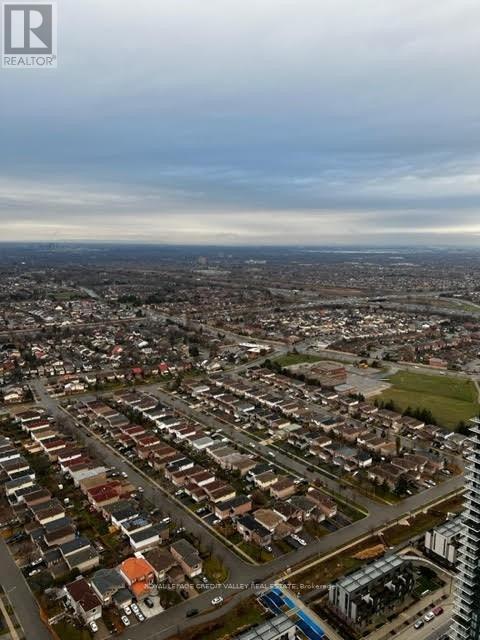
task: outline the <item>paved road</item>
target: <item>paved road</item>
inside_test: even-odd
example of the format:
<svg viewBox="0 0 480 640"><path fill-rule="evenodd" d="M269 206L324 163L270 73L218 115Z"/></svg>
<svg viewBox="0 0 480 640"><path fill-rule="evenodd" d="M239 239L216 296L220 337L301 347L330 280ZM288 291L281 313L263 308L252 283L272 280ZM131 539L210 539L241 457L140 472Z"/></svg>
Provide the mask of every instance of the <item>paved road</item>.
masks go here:
<svg viewBox="0 0 480 640"><path fill-rule="evenodd" d="M226 432L232 441L242 446L250 453L254 451L255 455L261 456L270 463L282 467L302 478L306 478L312 482L321 475L322 482L331 490L341 494L346 498L362 506L366 511L373 512L383 508L381 505L349 489L335 479L325 476L319 472L310 472L306 470L307 464L296 459L278 449L262 444L257 440L252 438L242 430L238 431L227 422L221 421L212 415L192 408L184 401L163 391L156 385L150 390L165 404L204 425L210 429L221 429Z"/></svg>
<svg viewBox="0 0 480 640"><path fill-rule="evenodd" d="M70 418L66 417L57 400L48 396L41 381L35 381L34 385L40 401L54 417L66 419L76 426L78 437L88 444L99 459L126 472L134 485L143 487L147 498L164 511L169 512L175 521L184 526L195 535L222 560L229 571L229 584L248 585L254 580L266 581L285 572L299 563L322 556L362 536L370 535L373 531L402 518L407 514L444 495L463 486L463 479L459 477L453 478L439 485L392 506L384 506L372 503L372 509L367 517L324 537L314 543L291 552L264 565L254 566L238 557L231 549L225 546L192 514L188 512L171 496L167 496L158 489L147 476L142 475L136 470L117 452L97 438L91 437ZM192 603L184 602L147 621L140 626L131 628L122 636L131 640L162 639L169 637L184 618L187 627L194 623L184 617L188 609L194 607L202 611L209 609L211 598L215 595L231 596L236 591L225 586L198 596ZM162 400L178 410L189 409L195 418L200 418L213 428L229 429L211 416L202 414L192 410L179 399L160 391L155 391ZM248 437L232 429L232 438ZM236 596L236 601L247 596L248 591L244 590ZM284 456L289 465L295 462ZM219 612L214 610L213 617L219 616Z"/></svg>
<svg viewBox="0 0 480 640"><path fill-rule="evenodd" d="M38 604L31 592L29 587L11 555L9 550L3 538L0 535L0 583L11 603L17 618L22 626L27 640L51 640L50 634L40 621Z"/></svg>
<svg viewBox="0 0 480 640"><path fill-rule="evenodd" d="M248 436L245 432L235 430L234 426L228 424L198 410L190 408L184 401L153 386L151 390L159 397L162 402L213 429L221 429L226 432L233 441L243 445L249 450L254 450L250 445L254 444L255 453L262 455L270 462L283 466L312 481L321 476L322 481L330 488L340 493L345 497L367 509L369 513L369 520L388 521L392 513L399 514L407 514L411 511L448 493L463 486L463 477L451 478L434 487L412 496L394 505L388 505L380 504L356 492L352 489L347 489L337 481L328 478L319 472L308 472L305 464L278 450L262 444ZM269 457L269 452L273 453L275 457Z"/></svg>
<svg viewBox="0 0 480 640"><path fill-rule="evenodd" d="M444 622L434 629L429 629L429 634L425 638L425 640L439 640L444 634L448 634L452 623L451 618L446 622ZM423 640L422 638L418 640Z"/></svg>

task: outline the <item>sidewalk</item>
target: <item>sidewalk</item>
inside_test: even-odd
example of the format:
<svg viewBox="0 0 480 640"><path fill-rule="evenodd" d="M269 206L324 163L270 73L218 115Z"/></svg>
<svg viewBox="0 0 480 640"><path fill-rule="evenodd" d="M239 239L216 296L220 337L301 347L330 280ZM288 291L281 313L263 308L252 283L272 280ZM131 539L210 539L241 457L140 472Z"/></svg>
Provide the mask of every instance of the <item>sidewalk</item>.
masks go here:
<svg viewBox="0 0 480 640"><path fill-rule="evenodd" d="M13 640L20 640L20 636L15 628L14 623L11 617L8 612L4 602L4 595L3 592L0 596L0 611L7 624L9 632L10 638Z"/></svg>

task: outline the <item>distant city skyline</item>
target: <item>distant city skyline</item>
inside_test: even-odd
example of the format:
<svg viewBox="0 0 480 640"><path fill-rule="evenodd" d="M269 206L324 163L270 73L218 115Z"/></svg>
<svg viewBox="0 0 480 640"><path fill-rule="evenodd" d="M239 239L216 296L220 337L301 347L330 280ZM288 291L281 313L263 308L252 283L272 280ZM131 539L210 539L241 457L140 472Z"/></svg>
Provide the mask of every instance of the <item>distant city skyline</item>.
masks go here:
<svg viewBox="0 0 480 640"><path fill-rule="evenodd" d="M471 0L415 1L356 0L235 0L139 1L121 7L112 0L62 0L58 10L59 62L57 70L0 70L0 119L2 152L0 156L0 241L168 243L207 245L390 245L478 245L480 240L480 83L477 70L480 51L480 4Z"/></svg>

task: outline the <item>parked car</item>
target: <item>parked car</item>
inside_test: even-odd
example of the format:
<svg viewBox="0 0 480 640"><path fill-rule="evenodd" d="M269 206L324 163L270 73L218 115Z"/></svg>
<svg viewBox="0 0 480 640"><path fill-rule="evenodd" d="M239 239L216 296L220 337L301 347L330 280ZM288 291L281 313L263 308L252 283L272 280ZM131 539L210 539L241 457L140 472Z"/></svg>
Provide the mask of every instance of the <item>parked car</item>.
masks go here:
<svg viewBox="0 0 480 640"><path fill-rule="evenodd" d="M424 621L428 623L429 622L431 622L434 618L435 616L433 612L431 610L424 615Z"/></svg>
<svg viewBox="0 0 480 640"><path fill-rule="evenodd" d="M139 611L136 615L137 618L139 622L143 622L146 619L144 614L143 613Z"/></svg>
<svg viewBox="0 0 480 640"><path fill-rule="evenodd" d="M130 622L129 618L125 615L122 615L121 618L122 623L127 627L130 626Z"/></svg>
<svg viewBox="0 0 480 640"><path fill-rule="evenodd" d="M211 602L212 605L217 606L221 605L223 603L224 599L222 596L218 596L214 598L213 598Z"/></svg>
<svg viewBox="0 0 480 640"><path fill-rule="evenodd" d="M415 629L419 629L424 626L424 620L422 619L420 619L415 622L414 627Z"/></svg>
<svg viewBox="0 0 480 640"><path fill-rule="evenodd" d="M95 621L91 621L88 626L89 626L90 630L94 633L98 631L98 626Z"/></svg>
<svg viewBox="0 0 480 640"><path fill-rule="evenodd" d="M189 609L186 613L186 617L190 617L194 616L198 614L198 609L194 608L193 609Z"/></svg>
<svg viewBox="0 0 480 640"><path fill-rule="evenodd" d="M123 610L126 616L131 615L132 612L130 607L128 606L129 605L125 606Z"/></svg>
<svg viewBox="0 0 480 640"><path fill-rule="evenodd" d="M147 607L152 608L154 607L154 603L150 597L146 597L144 601Z"/></svg>
<svg viewBox="0 0 480 640"><path fill-rule="evenodd" d="M444 611L443 607L439 606L436 606L432 611L432 613L436 616L440 616Z"/></svg>
<svg viewBox="0 0 480 640"><path fill-rule="evenodd" d="M132 610L135 614L139 612L140 610L137 604L136 603L132 603L131 608Z"/></svg>

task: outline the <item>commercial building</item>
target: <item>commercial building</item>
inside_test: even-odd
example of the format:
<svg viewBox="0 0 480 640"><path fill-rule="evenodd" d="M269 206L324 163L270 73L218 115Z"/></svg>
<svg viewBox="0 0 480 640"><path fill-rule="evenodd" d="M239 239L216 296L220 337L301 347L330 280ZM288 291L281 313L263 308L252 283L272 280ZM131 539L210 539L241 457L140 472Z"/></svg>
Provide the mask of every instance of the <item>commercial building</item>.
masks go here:
<svg viewBox="0 0 480 640"><path fill-rule="evenodd" d="M346 383L347 377L347 373L345 367L333 362L325 361L316 363L308 372L309 377L316 380L324 387L332 388Z"/></svg>

